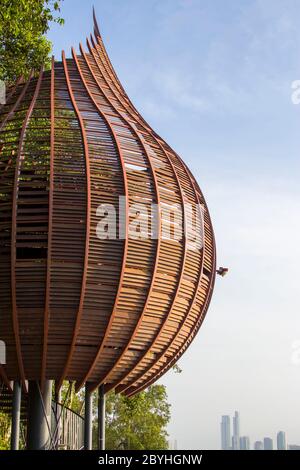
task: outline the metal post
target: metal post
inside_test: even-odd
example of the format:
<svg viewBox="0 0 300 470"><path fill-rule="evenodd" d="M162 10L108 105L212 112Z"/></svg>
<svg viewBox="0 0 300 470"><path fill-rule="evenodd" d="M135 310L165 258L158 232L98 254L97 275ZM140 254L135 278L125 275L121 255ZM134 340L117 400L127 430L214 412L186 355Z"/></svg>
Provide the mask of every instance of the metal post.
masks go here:
<svg viewBox="0 0 300 470"><path fill-rule="evenodd" d="M92 393L90 387L88 383L86 383L85 388L85 411L84 432L84 449L87 450L92 450Z"/></svg>
<svg viewBox="0 0 300 470"><path fill-rule="evenodd" d="M101 450L105 450L105 398L104 385L101 385L98 389L98 449Z"/></svg>
<svg viewBox="0 0 300 470"><path fill-rule="evenodd" d="M18 381L14 381L13 391L12 410L12 416L11 439L11 450L19 450L20 427L21 402L21 383Z"/></svg>
<svg viewBox="0 0 300 470"><path fill-rule="evenodd" d="M60 404L61 402L61 388L55 395L55 408L56 424L56 428L54 438L55 446L56 450L59 450L59 447L61 439L61 430L62 412L62 408Z"/></svg>
<svg viewBox="0 0 300 470"><path fill-rule="evenodd" d="M49 448L50 440L50 436L49 427L51 427L51 413L52 391L52 381L46 380L43 392L41 393L38 382L34 381L29 381L29 398L28 419L27 442L27 448L30 450L45 450Z"/></svg>

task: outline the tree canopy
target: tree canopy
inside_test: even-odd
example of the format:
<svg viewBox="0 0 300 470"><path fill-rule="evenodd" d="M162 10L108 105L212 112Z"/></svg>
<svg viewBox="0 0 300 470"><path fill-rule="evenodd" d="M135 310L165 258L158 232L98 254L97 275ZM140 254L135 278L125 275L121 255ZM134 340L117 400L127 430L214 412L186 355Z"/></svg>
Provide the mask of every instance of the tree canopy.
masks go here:
<svg viewBox="0 0 300 470"><path fill-rule="evenodd" d="M132 398L128 398L122 395L109 394L107 399L106 418L106 448L109 450L161 450L168 449L167 430L167 426L170 420L170 405L167 400L167 395L165 387L161 385L154 385L142 392Z"/></svg>
<svg viewBox="0 0 300 470"><path fill-rule="evenodd" d="M0 0L0 79L10 84L21 76L27 77L32 69L39 70L43 63L47 69L50 65L50 55L52 47L51 43L45 36L52 21L63 25L64 21L59 15L61 0Z"/></svg>
<svg viewBox="0 0 300 470"><path fill-rule="evenodd" d="M171 406L168 402L166 387L162 385L153 385L131 398L111 392L106 396L106 450L163 450L168 449L168 439L167 426L169 423L171 415L170 410ZM67 406L80 414L83 414L84 408L84 389L76 394L74 386L70 386L66 381L62 388L62 401ZM93 448L97 449L97 434L98 392L93 392Z"/></svg>

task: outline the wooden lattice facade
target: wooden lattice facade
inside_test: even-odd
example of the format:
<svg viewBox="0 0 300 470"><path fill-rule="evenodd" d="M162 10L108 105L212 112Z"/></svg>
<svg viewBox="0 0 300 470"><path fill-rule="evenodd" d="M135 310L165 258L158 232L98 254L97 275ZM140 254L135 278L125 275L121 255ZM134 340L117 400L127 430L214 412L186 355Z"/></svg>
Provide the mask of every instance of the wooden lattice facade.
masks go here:
<svg viewBox="0 0 300 470"><path fill-rule="evenodd" d="M86 52L81 45L79 55L72 49L72 58L66 58L64 52L60 63L53 60L51 70L32 75L26 83L21 80L8 92L7 103L0 108L0 339L6 342L8 362L1 370L3 380L41 380L54 379L58 389L64 380L76 381L77 389L89 381L95 388L102 383L107 391L111 389L131 395L141 390L158 379L175 364L197 334L209 306L215 279L215 245L212 225L206 203L195 179L180 157L151 129L132 104L119 81L108 57L95 20L94 36L87 41ZM160 207L174 205L184 208L185 204L202 206L202 225L196 229L203 232L203 246L195 250L184 236L181 240L170 240L161 236L162 215L158 213L158 237L140 240L125 236L102 241L96 236L97 210L100 204L111 204L119 208L119 195L126 198L124 213L117 213L118 224L123 216L126 228L130 221L130 203L141 203L148 207L155 203Z"/></svg>

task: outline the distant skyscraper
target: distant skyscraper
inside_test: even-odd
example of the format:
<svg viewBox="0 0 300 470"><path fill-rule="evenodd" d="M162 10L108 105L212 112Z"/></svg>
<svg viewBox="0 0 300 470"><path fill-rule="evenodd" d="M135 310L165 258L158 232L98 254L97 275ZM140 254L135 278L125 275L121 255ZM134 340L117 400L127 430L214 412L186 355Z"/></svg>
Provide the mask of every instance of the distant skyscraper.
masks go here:
<svg viewBox="0 0 300 470"><path fill-rule="evenodd" d="M250 438L247 436L244 436L240 437L240 450L250 450Z"/></svg>
<svg viewBox="0 0 300 470"><path fill-rule="evenodd" d="M263 447L263 442L261 441L256 441L254 444L254 450L263 450L264 446Z"/></svg>
<svg viewBox="0 0 300 470"><path fill-rule="evenodd" d="M240 427L239 416L239 412L236 411L234 416L233 419L233 431L232 446L233 450L239 450L240 446Z"/></svg>
<svg viewBox="0 0 300 470"><path fill-rule="evenodd" d="M285 432L281 431L279 431L277 435L277 449L280 450L285 450L287 449L286 438Z"/></svg>
<svg viewBox="0 0 300 470"><path fill-rule="evenodd" d="M267 437L265 437L264 440L264 450L273 450L273 440L271 438Z"/></svg>
<svg viewBox="0 0 300 470"><path fill-rule="evenodd" d="M224 415L226 416L222 416L221 425L221 446L222 450L229 450L231 447L231 442L230 423L230 416Z"/></svg>

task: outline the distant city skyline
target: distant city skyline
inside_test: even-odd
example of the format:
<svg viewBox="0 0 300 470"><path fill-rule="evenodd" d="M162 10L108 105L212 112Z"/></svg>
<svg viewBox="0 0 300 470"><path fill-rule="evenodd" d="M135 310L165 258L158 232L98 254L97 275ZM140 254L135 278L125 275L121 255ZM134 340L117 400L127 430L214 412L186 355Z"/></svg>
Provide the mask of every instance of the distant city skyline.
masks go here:
<svg viewBox="0 0 300 470"><path fill-rule="evenodd" d="M230 415L222 415L220 424L221 436L221 449L224 450L287 450L298 450L299 445L293 444L287 444L286 432L278 430L275 441L276 445L274 446L274 439L266 435L262 440L256 440L251 449L251 443L249 435L241 435L240 416L239 411L235 411L232 420L232 436L231 433L231 419Z"/></svg>

